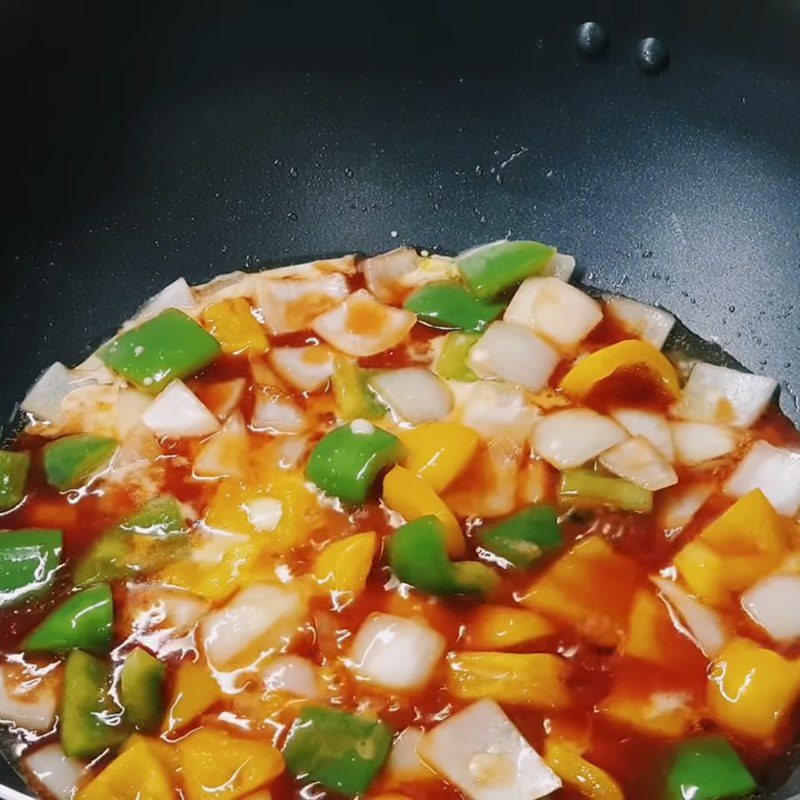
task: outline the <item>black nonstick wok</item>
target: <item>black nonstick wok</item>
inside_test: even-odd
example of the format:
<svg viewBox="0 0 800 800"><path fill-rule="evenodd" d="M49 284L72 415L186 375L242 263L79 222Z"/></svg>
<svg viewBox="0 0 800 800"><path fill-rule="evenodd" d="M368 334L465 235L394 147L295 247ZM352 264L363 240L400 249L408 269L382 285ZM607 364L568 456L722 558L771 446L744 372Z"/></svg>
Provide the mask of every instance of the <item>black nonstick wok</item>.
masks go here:
<svg viewBox="0 0 800 800"><path fill-rule="evenodd" d="M8 436L16 402L41 369L56 359L76 364L147 297L180 275L196 283L221 272L349 251L378 251L405 243L450 251L504 236L541 239L577 256L585 283L665 306L703 338L714 341L749 369L780 378L782 409L800 423L800 5L785 0L617 0L466 4L441 2L369 3L168 2L104 3L83 0L0 2L0 85L2 89L0 200L0 318L2 325L0 408ZM660 76L643 75L634 62L634 45L644 36L658 36L669 49L670 65ZM575 48L574 28L586 20L600 21L611 38L605 56L583 59ZM22 788L10 769L3 768L0 783Z"/></svg>

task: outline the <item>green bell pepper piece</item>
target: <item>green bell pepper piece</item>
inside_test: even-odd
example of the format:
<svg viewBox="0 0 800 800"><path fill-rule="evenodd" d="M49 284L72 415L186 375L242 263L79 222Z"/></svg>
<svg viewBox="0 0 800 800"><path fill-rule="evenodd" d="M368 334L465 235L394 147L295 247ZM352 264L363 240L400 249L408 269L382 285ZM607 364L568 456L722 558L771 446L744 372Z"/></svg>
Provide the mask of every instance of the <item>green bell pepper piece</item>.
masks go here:
<svg viewBox="0 0 800 800"><path fill-rule="evenodd" d="M466 331L481 332L504 311L506 304L486 302L476 297L461 285L450 283L433 283L422 287L409 296L404 304L405 308L413 312L424 322L435 327L460 329Z"/></svg>
<svg viewBox="0 0 800 800"><path fill-rule="evenodd" d="M498 523L481 528L478 532L478 539L484 547L519 568L528 567L545 554L563 545L563 537L555 510L547 506L530 506L515 513Z"/></svg>
<svg viewBox="0 0 800 800"><path fill-rule="evenodd" d="M459 255L456 259L456 263L464 279L475 295L482 299L489 299L518 284L526 278L540 273L552 259L556 252L555 248L533 241L502 241L483 246Z"/></svg>
<svg viewBox="0 0 800 800"><path fill-rule="evenodd" d="M98 355L107 366L124 377L142 391L157 395L171 381L192 376L217 359L222 351L218 341L200 325L180 310L174 308L165 310L158 315L121 334L99 350Z"/></svg>
<svg viewBox="0 0 800 800"><path fill-rule="evenodd" d="M110 748L116 747L127 738L128 732L123 722L122 713L111 698L109 690L111 675L110 667L102 661L79 650L74 650L67 659L65 669L59 728L61 743L66 755L72 758L87 759L94 758Z"/></svg>
<svg viewBox="0 0 800 800"><path fill-rule="evenodd" d="M120 674L120 698L125 709L125 718L133 727L140 731L149 731L157 728L164 714L165 706L162 691L163 684L166 673L166 666L144 649L137 647L126 658Z"/></svg>
<svg viewBox="0 0 800 800"><path fill-rule="evenodd" d="M467 364L467 358L470 350L480 337L478 334L457 332L453 332L446 335L438 356L432 370L443 379L467 382L474 382L480 379Z"/></svg>
<svg viewBox="0 0 800 800"><path fill-rule="evenodd" d="M653 500L652 492L624 479L608 477L589 470L571 470L562 474L560 490L560 499L563 504L576 504L582 506L606 506L641 513L648 513L652 510Z"/></svg>
<svg viewBox="0 0 800 800"><path fill-rule="evenodd" d="M74 649L79 649L100 653L108 652L112 641L114 614L113 600L110 588L107 584L99 584L71 596L46 617L23 641L23 649L32 652L64 652Z"/></svg>
<svg viewBox="0 0 800 800"><path fill-rule="evenodd" d="M110 438L89 434L76 434L62 437L47 444L43 449L43 461L47 482L52 486L62 491L76 488L93 473L106 466L117 447L117 442Z"/></svg>
<svg viewBox="0 0 800 800"><path fill-rule="evenodd" d="M16 531L0 532L0 606L13 606L31 597L44 594L50 590L59 564L63 545L63 536L61 531L44 529L26 529Z"/></svg>
<svg viewBox="0 0 800 800"><path fill-rule="evenodd" d="M76 585L82 586L101 581L108 582L155 571L188 553L188 541L184 529L184 521L179 505L173 497L166 495L152 500L133 515L102 535L82 558L77 565L74 575Z"/></svg>
<svg viewBox="0 0 800 800"><path fill-rule="evenodd" d="M335 357L333 362L332 385L337 407L342 420L349 421L356 419L378 419L384 416L387 410L367 384L370 371L362 369L352 360L340 355Z"/></svg>
<svg viewBox="0 0 800 800"><path fill-rule="evenodd" d="M477 561L452 562L446 550L444 529L441 522L434 516L425 516L404 525L397 529L388 540L388 556L390 566L399 579L426 593L438 595L484 594L492 590L500 580L492 569Z"/></svg>
<svg viewBox="0 0 800 800"><path fill-rule="evenodd" d="M8 511L21 503L25 495L25 489L30 463L30 455L25 452L19 452L0 450L0 511Z"/></svg>
<svg viewBox="0 0 800 800"><path fill-rule="evenodd" d="M373 430L361 433L353 430L354 422L332 430L322 438L311 453L306 469L306 475L313 483L325 492L338 498L348 505L361 505L365 503L380 472L398 462L404 454L404 447L398 438L379 428L371 426Z"/></svg>
<svg viewBox="0 0 800 800"><path fill-rule="evenodd" d="M738 798L751 794L757 787L755 780L727 740L719 736L710 736L691 740L679 745L676 751L667 777L666 794L667 800L722 800L726 798Z"/></svg>
<svg viewBox="0 0 800 800"><path fill-rule="evenodd" d="M283 754L288 770L293 774L318 783L330 790L351 797L365 793L388 757L392 742L392 732L383 722L324 707L308 706L302 710L291 730L283 750Z"/></svg>

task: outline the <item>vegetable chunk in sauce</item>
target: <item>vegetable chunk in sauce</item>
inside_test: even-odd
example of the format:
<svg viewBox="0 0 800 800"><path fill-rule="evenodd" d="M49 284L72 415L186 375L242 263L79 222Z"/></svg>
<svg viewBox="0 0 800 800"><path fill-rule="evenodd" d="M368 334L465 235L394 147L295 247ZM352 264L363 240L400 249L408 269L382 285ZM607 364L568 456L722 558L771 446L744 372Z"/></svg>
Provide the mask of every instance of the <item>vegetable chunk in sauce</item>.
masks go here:
<svg viewBox="0 0 800 800"><path fill-rule="evenodd" d="M668 348L672 315L623 298L596 299L563 281L565 256L540 243L500 241L452 259L402 250L362 260L352 256L256 274L236 274L162 295L83 365L49 368L25 400L26 426L0 455L0 713L30 784L45 800L250 800L365 796L385 800L576 800L744 797L769 780L781 758L798 740L800 685L800 438L770 401L774 381L699 362L689 373Z"/></svg>

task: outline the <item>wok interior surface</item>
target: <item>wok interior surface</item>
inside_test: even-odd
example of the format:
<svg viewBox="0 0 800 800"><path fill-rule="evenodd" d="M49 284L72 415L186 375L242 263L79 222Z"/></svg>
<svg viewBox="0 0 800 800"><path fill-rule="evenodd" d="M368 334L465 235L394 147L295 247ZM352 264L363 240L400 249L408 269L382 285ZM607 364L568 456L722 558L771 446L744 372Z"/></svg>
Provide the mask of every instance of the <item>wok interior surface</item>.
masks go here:
<svg viewBox="0 0 800 800"><path fill-rule="evenodd" d="M505 236L542 239L576 255L586 283L664 306L751 370L779 378L783 412L800 422L795 391L800 391L800 177L798 173L800 56L795 48L800 8L779 2L749 3L564 2L551 7L505 2L475 10L442 2L379 9L361 3L317 8L245 3L149 3L105 7L86 1L63 4L5 4L0 10L5 139L0 243L6 283L0 301L5 322L0 405L5 421L40 370L55 359L74 364L147 297L181 274L194 284L217 273L349 250L377 251L401 244L436 243L445 251ZM659 77L642 76L632 61L633 44L647 35L659 36L671 47L671 67ZM612 39L606 58L580 60L572 41L574 26L588 18L604 23ZM9 769L1 782L21 788Z"/></svg>

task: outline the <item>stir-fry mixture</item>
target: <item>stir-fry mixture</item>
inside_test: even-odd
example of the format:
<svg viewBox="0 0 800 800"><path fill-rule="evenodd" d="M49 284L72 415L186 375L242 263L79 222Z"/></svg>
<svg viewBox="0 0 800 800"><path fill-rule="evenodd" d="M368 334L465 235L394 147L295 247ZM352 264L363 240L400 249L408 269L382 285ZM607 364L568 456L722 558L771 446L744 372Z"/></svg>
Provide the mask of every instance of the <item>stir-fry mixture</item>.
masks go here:
<svg viewBox="0 0 800 800"><path fill-rule="evenodd" d="M337 796L392 800L530 800L553 798L704 800L745 797L771 778L795 739L800 688L800 458L797 435L771 402L776 385L769 379L680 357L670 349L671 314L622 297L592 297L568 283L575 261L540 243L502 241L449 258L403 249L365 259L349 257L252 274L235 273L193 289L180 279L157 296L109 342L78 367L50 366L22 403L27 427L0 455L0 714L26 778L47 800L259 800Z"/></svg>

